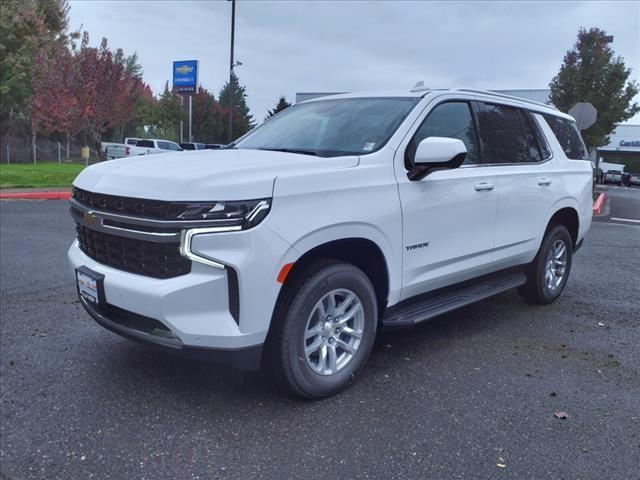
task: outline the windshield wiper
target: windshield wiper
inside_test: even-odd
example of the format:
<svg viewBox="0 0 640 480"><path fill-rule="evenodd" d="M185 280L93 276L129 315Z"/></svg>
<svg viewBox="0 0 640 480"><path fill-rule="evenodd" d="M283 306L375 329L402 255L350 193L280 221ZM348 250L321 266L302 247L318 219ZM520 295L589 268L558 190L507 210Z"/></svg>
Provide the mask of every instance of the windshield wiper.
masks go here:
<svg viewBox="0 0 640 480"><path fill-rule="evenodd" d="M276 151L290 153L304 154L306 155L317 156L316 152L312 150L299 149L285 148L258 148L258 150Z"/></svg>

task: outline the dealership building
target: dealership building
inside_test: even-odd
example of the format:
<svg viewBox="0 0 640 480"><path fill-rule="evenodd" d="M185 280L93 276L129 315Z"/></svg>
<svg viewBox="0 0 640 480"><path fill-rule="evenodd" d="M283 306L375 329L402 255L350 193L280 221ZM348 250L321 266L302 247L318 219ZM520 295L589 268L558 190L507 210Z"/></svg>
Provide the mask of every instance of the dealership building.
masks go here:
<svg viewBox="0 0 640 480"><path fill-rule="evenodd" d="M621 165L633 163L640 170L640 124L622 124L617 126L614 131L610 134L610 140L608 144L597 148L597 164L602 165L603 170L620 168ZM493 92L522 98L543 103L549 103L550 89L520 89L518 90L490 90ZM300 92L296 94L296 103L298 103L315 98L342 93L345 92ZM617 165L609 167L612 164Z"/></svg>

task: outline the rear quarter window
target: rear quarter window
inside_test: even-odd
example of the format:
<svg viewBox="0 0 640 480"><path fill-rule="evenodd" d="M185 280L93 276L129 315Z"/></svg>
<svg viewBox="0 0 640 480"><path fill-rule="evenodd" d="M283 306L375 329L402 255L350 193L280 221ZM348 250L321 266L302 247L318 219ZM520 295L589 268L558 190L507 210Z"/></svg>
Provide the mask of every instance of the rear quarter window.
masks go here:
<svg viewBox="0 0 640 480"><path fill-rule="evenodd" d="M548 114L543 115L543 116L553 132L567 157L574 160L589 160L589 155L575 123L567 119Z"/></svg>

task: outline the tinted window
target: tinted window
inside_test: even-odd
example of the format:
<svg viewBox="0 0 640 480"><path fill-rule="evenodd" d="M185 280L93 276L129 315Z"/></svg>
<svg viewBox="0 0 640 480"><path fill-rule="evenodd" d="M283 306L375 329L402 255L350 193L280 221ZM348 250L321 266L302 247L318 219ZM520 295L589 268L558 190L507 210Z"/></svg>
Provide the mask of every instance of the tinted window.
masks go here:
<svg viewBox="0 0 640 480"><path fill-rule="evenodd" d="M131 138L127 140L127 144L130 145L136 145L139 140L134 138Z"/></svg>
<svg viewBox="0 0 640 480"><path fill-rule="evenodd" d="M189 143L181 143L180 145L183 150L195 150L195 144Z"/></svg>
<svg viewBox="0 0 640 480"><path fill-rule="evenodd" d="M152 140L138 140L136 144L136 146L146 148L154 148L154 144Z"/></svg>
<svg viewBox="0 0 640 480"><path fill-rule="evenodd" d="M420 99L408 97L381 98L349 98L313 101L292 106L251 132L236 144L237 148L290 151L326 157L345 155L361 155L379 150L390 138L404 119Z"/></svg>
<svg viewBox="0 0 640 480"><path fill-rule="evenodd" d="M427 117L417 131L407 149L407 158L413 159L418 144L424 139L428 137L440 137L455 138L463 141L467 149L467 154L465 158L464 164L472 164L479 163L478 150L478 144L475 127L472 114L469 105L465 102L448 102L439 105L429 113Z"/></svg>
<svg viewBox="0 0 640 480"><path fill-rule="evenodd" d="M589 155L575 123L566 119L547 114L543 116L552 130L568 158L579 160L589 160Z"/></svg>
<svg viewBox="0 0 640 480"><path fill-rule="evenodd" d="M529 151L530 162L540 162L550 157L551 155L547 144L535 118L530 112L523 110L519 110L522 119L524 132L527 138L527 142Z"/></svg>
<svg viewBox="0 0 640 480"><path fill-rule="evenodd" d="M478 113L480 138L481 138L483 163L516 163L537 162L542 159L542 153L536 135L532 118L514 107L481 103Z"/></svg>

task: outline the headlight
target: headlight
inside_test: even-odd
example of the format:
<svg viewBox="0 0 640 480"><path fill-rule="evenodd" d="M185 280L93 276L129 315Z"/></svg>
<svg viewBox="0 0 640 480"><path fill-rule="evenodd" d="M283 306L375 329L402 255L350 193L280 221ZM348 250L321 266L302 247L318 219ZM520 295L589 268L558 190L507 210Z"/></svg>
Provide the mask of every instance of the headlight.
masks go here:
<svg viewBox="0 0 640 480"><path fill-rule="evenodd" d="M271 199L256 199L258 200L240 201L195 203L186 205L184 211L178 215L178 220L211 220L212 225L241 225L244 229L251 228L261 222L266 216L270 208Z"/></svg>

